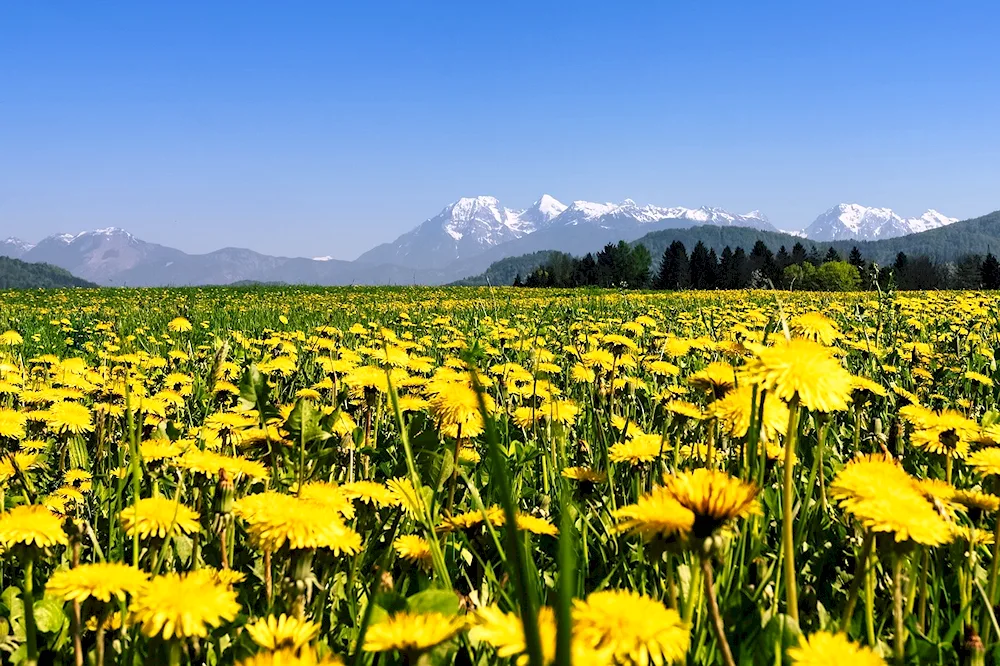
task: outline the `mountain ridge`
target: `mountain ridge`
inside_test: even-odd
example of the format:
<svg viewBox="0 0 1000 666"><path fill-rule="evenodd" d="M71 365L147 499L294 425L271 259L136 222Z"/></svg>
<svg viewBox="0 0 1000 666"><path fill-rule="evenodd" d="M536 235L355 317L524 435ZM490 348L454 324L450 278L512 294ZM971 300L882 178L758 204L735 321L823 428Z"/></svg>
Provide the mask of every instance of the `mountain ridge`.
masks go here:
<svg viewBox="0 0 1000 666"><path fill-rule="evenodd" d="M554 250L578 255L597 250L607 242L634 241L650 233L706 226L710 229L748 229L787 236L787 243L805 239L776 229L761 211L739 214L712 207L693 208L641 205L630 199L617 203L597 203L579 200L566 205L546 193L526 209L508 208L491 195L458 199L395 241L376 246L352 262L323 256L313 258L272 256L242 248L226 248L203 254L190 254L177 249L141 240L122 228L110 227L72 234L55 234L33 244L12 237L0 242L0 255L59 266L80 277L105 286L153 286L218 285L250 281L327 285L350 284L445 284L482 273L494 263L506 258ZM898 221L904 221L908 228L948 228L956 222L934 211L906 220L889 209L874 209L854 204L839 204L816 219L850 213L855 231L864 231L864 219L881 221L881 242L901 228Z"/></svg>

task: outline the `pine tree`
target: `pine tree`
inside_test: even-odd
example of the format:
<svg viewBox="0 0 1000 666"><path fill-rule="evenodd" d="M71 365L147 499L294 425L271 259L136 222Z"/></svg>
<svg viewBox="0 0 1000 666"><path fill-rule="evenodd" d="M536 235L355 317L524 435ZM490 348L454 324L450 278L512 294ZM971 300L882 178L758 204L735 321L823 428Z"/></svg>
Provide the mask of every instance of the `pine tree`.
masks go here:
<svg viewBox="0 0 1000 666"><path fill-rule="evenodd" d="M862 273L867 265L858 247L854 245L849 255L848 262L853 266L859 269Z"/></svg>
<svg viewBox="0 0 1000 666"><path fill-rule="evenodd" d="M810 249L808 254L807 261L815 267L819 266L823 263L818 250L814 244Z"/></svg>
<svg viewBox="0 0 1000 666"><path fill-rule="evenodd" d="M721 254L717 279L717 287L728 289L732 289L736 287L737 277L734 273L733 259L734 255L728 244L723 250Z"/></svg>
<svg viewBox="0 0 1000 666"><path fill-rule="evenodd" d="M983 262L981 270L982 282L983 289L994 290L1000 288L1000 262L989 250Z"/></svg>
<svg viewBox="0 0 1000 666"><path fill-rule="evenodd" d="M691 252L690 261L690 283L692 288L697 289L707 289L713 278L714 266L710 265L710 259L708 249L702 241L699 241Z"/></svg>
<svg viewBox="0 0 1000 666"><path fill-rule="evenodd" d="M796 242L791 252L792 263L798 265L804 264L807 260L807 253L805 248L801 242Z"/></svg>
<svg viewBox="0 0 1000 666"><path fill-rule="evenodd" d="M647 287L650 282L650 271L652 260L651 255L646 245L638 244L631 247L628 259L628 267L626 279L629 288L641 289Z"/></svg>
<svg viewBox="0 0 1000 666"><path fill-rule="evenodd" d="M686 248L682 242L676 240L665 250L661 260L659 270L654 283L654 288L659 289L674 290L684 288L688 283L689 263Z"/></svg>
<svg viewBox="0 0 1000 666"><path fill-rule="evenodd" d="M842 261L841 255L839 253L835 248L831 246L828 250L824 258L823 263L834 262L838 262Z"/></svg>
<svg viewBox="0 0 1000 666"><path fill-rule="evenodd" d="M518 272L515 277L513 284L514 287L523 287L523 284L520 272Z"/></svg>
<svg viewBox="0 0 1000 666"><path fill-rule="evenodd" d="M758 240L754 245L749 256L749 261L751 273L758 272L762 278L769 281L773 284L777 284L779 280L779 275L773 254L762 240Z"/></svg>
<svg viewBox="0 0 1000 666"><path fill-rule="evenodd" d="M775 256L775 261L779 270L782 270L789 265L791 265L792 261L791 255L789 254L784 245L781 245Z"/></svg>
<svg viewBox="0 0 1000 666"><path fill-rule="evenodd" d="M751 271L749 265L749 261L745 251L742 247L737 247L733 253L732 268L733 275L731 288L737 289L749 286Z"/></svg>
<svg viewBox="0 0 1000 666"><path fill-rule="evenodd" d="M712 248L709 252L707 267L708 268L706 284L706 289L715 289L720 287L719 281L720 279L719 275L720 273L719 260L714 248Z"/></svg>

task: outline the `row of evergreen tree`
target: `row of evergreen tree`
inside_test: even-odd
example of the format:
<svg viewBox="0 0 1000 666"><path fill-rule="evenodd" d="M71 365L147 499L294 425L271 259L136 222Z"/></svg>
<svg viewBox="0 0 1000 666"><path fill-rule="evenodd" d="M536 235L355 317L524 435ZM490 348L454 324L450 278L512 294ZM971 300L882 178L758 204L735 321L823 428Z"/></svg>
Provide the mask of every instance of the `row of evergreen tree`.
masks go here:
<svg viewBox="0 0 1000 666"><path fill-rule="evenodd" d="M809 250L799 241L790 252L782 245L776 254L758 239L748 254L741 246L733 250L727 245L720 255L699 241L689 254L682 241L674 241L664 252L654 273L650 253L645 246L625 243L609 244L596 254L590 253L581 258L558 252L524 279L518 273L513 286L540 287L578 287L589 286L644 289L729 289L777 287L787 289L839 291L873 288L876 283L886 288L891 284L900 289L1000 289L1000 262L989 252L985 255L968 255L956 262L936 263L926 256L909 257L901 251L891 266L880 267L869 264L855 246L846 260L832 247L822 256L814 245Z"/></svg>

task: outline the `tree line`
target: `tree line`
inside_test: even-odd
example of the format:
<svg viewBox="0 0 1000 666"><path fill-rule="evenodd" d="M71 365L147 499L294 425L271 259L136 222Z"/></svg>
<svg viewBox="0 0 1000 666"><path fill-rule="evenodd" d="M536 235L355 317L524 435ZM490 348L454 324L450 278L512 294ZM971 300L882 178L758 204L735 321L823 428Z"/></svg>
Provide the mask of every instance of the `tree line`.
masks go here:
<svg viewBox="0 0 1000 666"><path fill-rule="evenodd" d="M666 290L703 289L779 288L795 290L848 291L876 287L906 289L1000 289L1000 261L988 250L986 255L969 254L953 262L935 262L925 255L910 257L899 251L892 265L881 267L866 261L857 246L853 247L846 260L832 247L822 256L814 245L809 250L800 242L795 243L790 252L783 245L775 254L759 239L748 252L742 247L725 247L720 254L700 240L689 253L683 242L675 240L663 253L655 269L648 249L642 244L631 245L623 241L607 244L598 254L591 253L579 258L558 251L524 278L518 272L513 285L528 287L605 287Z"/></svg>

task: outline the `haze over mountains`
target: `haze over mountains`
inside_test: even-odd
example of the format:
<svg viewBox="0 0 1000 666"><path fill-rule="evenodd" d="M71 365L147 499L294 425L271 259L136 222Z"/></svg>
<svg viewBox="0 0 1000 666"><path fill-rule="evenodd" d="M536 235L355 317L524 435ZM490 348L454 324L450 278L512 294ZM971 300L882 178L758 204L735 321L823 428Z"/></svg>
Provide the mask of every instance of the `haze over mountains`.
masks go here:
<svg viewBox="0 0 1000 666"><path fill-rule="evenodd" d="M491 195L459 199L396 240L376 246L353 261L336 260L326 256L313 258L274 257L245 249L225 248L206 254L192 254L139 239L123 229L113 227L80 233L50 236L33 245L15 237L0 242L0 254L30 262L45 262L102 285L149 286L227 284L240 281L275 282L330 285L345 284L443 284L482 272L494 261L547 249L582 254L618 240L633 241L651 232L702 226L748 228L764 232L780 233L759 210L740 214L713 207L692 208L640 205L629 199L616 203L573 202L567 205L546 194L527 208L510 208ZM887 208L869 208L855 204L840 204L823 213L798 236L818 241L890 239L946 226L958 221L931 210L918 218L903 218Z"/></svg>

